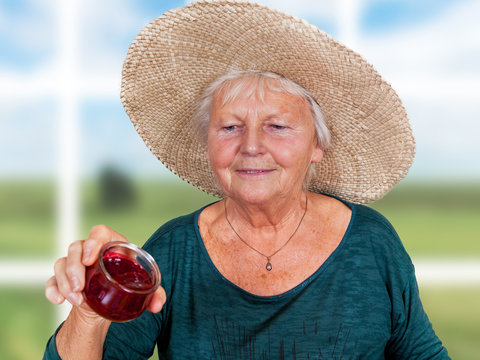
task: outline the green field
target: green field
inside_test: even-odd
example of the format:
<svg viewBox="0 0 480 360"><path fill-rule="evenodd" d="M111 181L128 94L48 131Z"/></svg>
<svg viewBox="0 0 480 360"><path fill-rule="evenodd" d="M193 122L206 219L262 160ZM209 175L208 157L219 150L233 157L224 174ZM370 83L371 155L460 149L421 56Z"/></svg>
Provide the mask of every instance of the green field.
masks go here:
<svg viewBox="0 0 480 360"><path fill-rule="evenodd" d="M447 257L480 257L480 183L476 184L470 183L450 184L400 184L382 199L372 205L388 218L393 224L410 254L414 257L430 257L434 256Z"/></svg>
<svg viewBox="0 0 480 360"><path fill-rule="evenodd" d="M384 214L394 225L412 257L480 257L480 186L476 184L446 184L440 185L407 183L400 185L373 206ZM134 243L141 244L164 222L175 216L186 213L215 200L183 183L173 182L138 181L134 183L134 203L127 208L108 209L98 200L102 197L95 182L84 183L81 190L81 209L82 219L79 238L86 237L91 226L101 223L111 226L125 235ZM19 257L52 258L56 229L56 195L54 183L46 181L0 181L0 258ZM27 359L40 358L46 341L56 326L54 318L54 308L44 299L42 286L32 288L8 287L0 287L0 314L3 322L0 328L0 359ZM423 287L420 291L425 307L435 329L445 343L453 359L477 359L480 352L480 309L480 287L466 288L450 287Z"/></svg>

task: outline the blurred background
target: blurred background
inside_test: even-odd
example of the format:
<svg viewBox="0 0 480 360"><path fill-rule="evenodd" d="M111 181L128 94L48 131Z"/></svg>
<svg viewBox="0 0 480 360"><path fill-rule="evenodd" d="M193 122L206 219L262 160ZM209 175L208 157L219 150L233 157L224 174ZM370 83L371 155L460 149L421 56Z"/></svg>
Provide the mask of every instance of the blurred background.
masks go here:
<svg viewBox="0 0 480 360"><path fill-rule="evenodd" d="M47 341L69 308L51 306L44 297L44 283L53 272L54 259L65 254L68 243L87 236L91 225L103 223L126 235L131 241L140 245L166 220L191 211L214 200L171 175L144 146L123 110L119 97L121 67L130 42L146 23L169 9L184 5L186 1L108 0L0 0L0 319L0 359L40 359ZM480 352L480 252L480 122L478 118L480 113L480 0L371 0L309 1L266 0L259 2L308 20L364 56L399 93L410 116L417 143L416 159L408 177L383 199L372 205L388 217L399 233L416 266L422 299L434 327L454 359L477 359Z"/></svg>

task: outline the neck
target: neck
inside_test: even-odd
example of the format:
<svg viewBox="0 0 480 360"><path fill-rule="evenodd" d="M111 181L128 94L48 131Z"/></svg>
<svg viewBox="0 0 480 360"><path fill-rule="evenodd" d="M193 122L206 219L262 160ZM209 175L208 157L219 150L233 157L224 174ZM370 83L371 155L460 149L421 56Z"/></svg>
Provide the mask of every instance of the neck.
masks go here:
<svg viewBox="0 0 480 360"><path fill-rule="evenodd" d="M252 204L241 202L232 198L225 198L225 209L231 222L241 233L246 234L253 232L257 235L265 235L285 231L297 225L304 213L308 194L306 191L300 191L297 195L286 198L281 198L272 203Z"/></svg>
<svg viewBox="0 0 480 360"><path fill-rule="evenodd" d="M233 226L228 217L227 210L227 201L224 202L225 209L225 219L232 230L239 239L241 241L252 250L265 257L267 261L266 266L267 272L272 270L271 258L279 252L285 247L286 247L297 232L307 212L308 200L308 194L305 194L305 207L299 221L295 226L293 231L289 237L285 240L283 239L284 231L280 237L277 228L279 224L273 227L271 225L268 229L266 234L265 231L256 234L250 230L248 234L253 238L248 241L243 238ZM283 227L288 231L291 216L287 216L289 217L283 222L281 227Z"/></svg>

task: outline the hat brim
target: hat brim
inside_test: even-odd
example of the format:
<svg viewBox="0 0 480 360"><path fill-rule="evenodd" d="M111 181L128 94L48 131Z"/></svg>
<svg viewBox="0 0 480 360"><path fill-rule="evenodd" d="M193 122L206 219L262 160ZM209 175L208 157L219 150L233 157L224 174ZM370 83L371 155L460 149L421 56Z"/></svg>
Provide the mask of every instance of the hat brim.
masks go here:
<svg viewBox="0 0 480 360"><path fill-rule="evenodd" d="M415 142L406 112L397 94L369 63L358 54L344 46L316 27L303 20L255 3L221 0L217 1L201 1L167 12L147 25L137 36L130 47L123 67L121 97L124 107L137 131L151 151L165 166L184 180L212 195L221 197L222 193L205 156L207 148L197 140L191 119L203 91L212 81L232 70L263 70L280 74L295 81L311 92L323 111L332 137L332 144L316 167L310 186L311 191L331 194L356 203L369 203L382 197L406 175L413 161L415 150Z"/></svg>

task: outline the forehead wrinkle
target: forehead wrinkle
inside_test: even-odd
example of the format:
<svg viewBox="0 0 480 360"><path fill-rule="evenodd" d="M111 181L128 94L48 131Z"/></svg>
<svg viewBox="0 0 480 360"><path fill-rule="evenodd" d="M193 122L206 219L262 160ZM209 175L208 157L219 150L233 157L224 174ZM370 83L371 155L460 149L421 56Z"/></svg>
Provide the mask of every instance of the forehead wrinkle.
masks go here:
<svg viewBox="0 0 480 360"><path fill-rule="evenodd" d="M254 97L256 100L260 100L263 104L271 105L266 102L267 92L268 91L278 94L284 94L294 98L295 106L303 106L303 112L311 113L310 106L307 99L300 95L292 93L282 87L277 80L264 77L247 76L225 81L217 90L214 95L213 104L217 105L217 109L222 108L228 104L234 103L238 98L247 99ZM290 111L280 111L268 116L271 117L281 115ZM276 109L283 107L281 106L275 106Z"/></svg>
<svg viewBox="0 0 480 360"><path fill-rule="evenodd" d="M277 93L284 93L296 96L296 94L292 94L288 91L280 86L277 80L261 76L246 75L242 77L225 81L217 90L214 96L221 99L221 105L223 106L228 103L233 102L238 98L243 98L247 99L254 96L260 101L265 102L265 92L268 90Z"/></svg>

